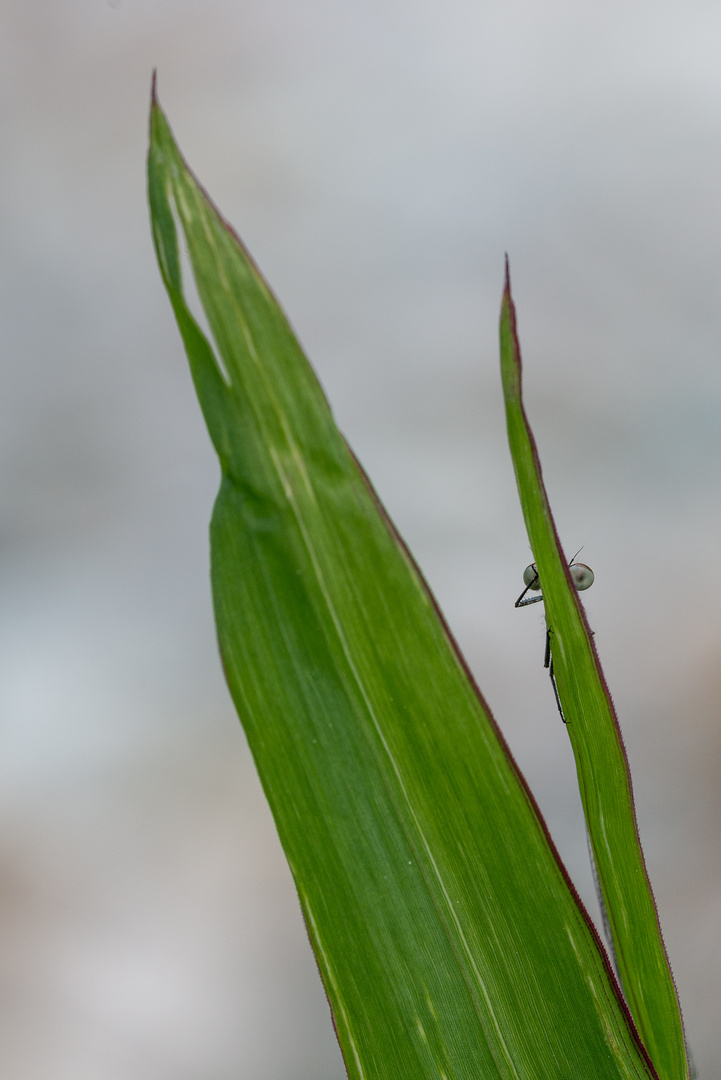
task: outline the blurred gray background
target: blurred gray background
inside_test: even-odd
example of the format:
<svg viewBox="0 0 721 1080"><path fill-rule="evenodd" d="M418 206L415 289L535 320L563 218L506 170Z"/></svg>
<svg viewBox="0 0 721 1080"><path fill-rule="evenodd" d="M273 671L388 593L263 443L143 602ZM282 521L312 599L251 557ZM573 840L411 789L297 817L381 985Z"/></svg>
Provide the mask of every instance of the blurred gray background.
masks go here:
<svg viewBox="0 0 721 1080"><path fill-rule="evenodd" d="M696 0L192 0L5 0L0 7L0 340L4 379L0 405L0 1060L15 1080L341 1080L342 1067L289 875L216 659L208 586L207 522L219 477L150 245L143 184L150 73L157 65L161 99L190 164L245 239L288 311L332 401L336 416L421 564L538 799L582 895L596 914L570 748L543 668L543 615L513 608L529 556L506 445L497 366L497 324L504 250L510 254L526 371L527 402L564 545L595 568L597 583L584 599L628 745L644 846L701 1080L721 1077L721 664L721 6Z"/></svg>

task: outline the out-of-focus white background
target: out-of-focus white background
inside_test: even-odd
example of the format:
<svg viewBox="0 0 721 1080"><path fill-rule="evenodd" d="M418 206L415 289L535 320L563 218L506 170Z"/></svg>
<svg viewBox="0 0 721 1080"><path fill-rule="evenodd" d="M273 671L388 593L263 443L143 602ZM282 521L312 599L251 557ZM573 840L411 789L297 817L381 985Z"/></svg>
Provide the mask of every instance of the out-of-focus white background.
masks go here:
<svg viewBox="0 0 721 1080"><path fill-rule="evenodd" d="M721 666L721 7L702 0L334 0L6 0L0 9L0 339L3 374L0 407L0 1053L5 1077L28 1080L341 1080L342 1067L289 875L216 659L208 586L207 524L218 476L151 248L143 186L149 75L158 66L160 97L188 160L246 241L285 306L328 392L338 419L423 568L538 799L584 898L596 913L571 755L543 666L543 620L537 609L513 610L528 552L506 445L497 367L497 324L504 250L510 254L525 362L527 401L566 553L581 547L598 580L584 598L627 741L645 850L701 1080L721 1077Z"/></svg>

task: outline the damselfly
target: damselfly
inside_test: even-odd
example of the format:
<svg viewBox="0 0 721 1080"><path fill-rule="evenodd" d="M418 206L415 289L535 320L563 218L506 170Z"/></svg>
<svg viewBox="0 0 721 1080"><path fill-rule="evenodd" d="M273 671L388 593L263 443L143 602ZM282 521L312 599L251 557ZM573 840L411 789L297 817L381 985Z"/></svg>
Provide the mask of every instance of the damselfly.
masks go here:
<svg viewBox="0 0 721 1080"><path fill-rule="evenodd" d="M523 571L523 579L525 587L515 603L516 608L522 607L538 602L543 599L542 588L536 564L532 563ZM573 583L578 591L584 591L592 586L595 579L594 573L588 565L574 562L581 549L569 561L569 570ZM567 722L562 709L554 674L551 647L551 640L552 628L547 625L544 666L549 672L559 713L564 723ZM528 597L527 592L536 592L540 595Z"/></svg>

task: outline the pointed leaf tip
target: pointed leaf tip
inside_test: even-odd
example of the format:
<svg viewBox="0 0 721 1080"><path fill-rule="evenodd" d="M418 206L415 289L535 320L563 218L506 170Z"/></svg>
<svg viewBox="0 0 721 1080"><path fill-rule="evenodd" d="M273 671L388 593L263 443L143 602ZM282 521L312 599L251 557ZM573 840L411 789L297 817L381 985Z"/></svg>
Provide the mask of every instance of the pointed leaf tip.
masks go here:
<svg viewBox="0 0 721 1080"><path fill-rule="evenodd" d="M523 407L521 354L507 263L501 315L501 367L510 449L530 545L543 587L543 597L548 634L554 634L548 654L556 697L574 752L587 827L620 978L633 1021L661 1080L687 1080L689 1075L679 1006L637 831L630 774L617 719L579 596L574 588L553 519L534 438Z"/></svg>
<svg viewBox="0 0 721 1080"><path fill-rule="evenodd" d="M514 341L516 351L520 354L516 333L516 318L515 307L512 295L510 275L510 264L507 252L504 257L504 282L502 298L502 310L508 310L510 328Z"/></svg>

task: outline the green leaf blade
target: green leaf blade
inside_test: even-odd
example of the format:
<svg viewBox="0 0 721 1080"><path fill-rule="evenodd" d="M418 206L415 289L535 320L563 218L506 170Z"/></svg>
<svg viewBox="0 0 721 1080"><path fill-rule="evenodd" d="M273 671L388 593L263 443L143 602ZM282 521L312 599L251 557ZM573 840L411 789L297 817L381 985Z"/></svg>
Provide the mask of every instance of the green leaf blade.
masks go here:
<svg viewBox="0 0 721 1080"><path fill-rule="evenodd" d="M435 608L432 598L332 420L324 396L283 315L252 262L185 167L158 105L152 109L149 190L159 262L185 343L203 409L224 474L211 525L212 578L218 633L226 674L292 869L350 1075L361 1079L549 1080L653 1077L584 912L578 905L530 797ZM175 220L183 233L216 350L194 321L182 292Z"/></svg>
<svg viewBox="0 0 721 1080"><path fill-rule="evenodd" d="M616 716L579 595L573 585L554 524L533 436L524 410L522 395L522 369L515 314L507 273L500 324L502 376L510 447L526 526L542 588L556 684L576 762L579 786L597 873L619 973L632 1016L650 1056L662 1080L686 1080L689 1072L679 1005L662 937L638 834L629 769Z"/></svg>

